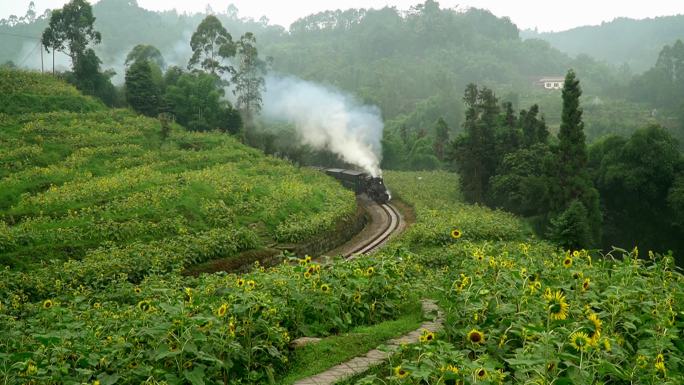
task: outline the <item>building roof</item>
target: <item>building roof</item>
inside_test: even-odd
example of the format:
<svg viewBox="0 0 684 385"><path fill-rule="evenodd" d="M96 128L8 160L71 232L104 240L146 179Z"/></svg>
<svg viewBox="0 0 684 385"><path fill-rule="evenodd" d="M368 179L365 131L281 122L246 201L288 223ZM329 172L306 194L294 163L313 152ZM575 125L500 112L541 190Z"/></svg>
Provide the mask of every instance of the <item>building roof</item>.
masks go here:
<svg viewBox="0 0 684 385"><path fill-rule="evenodd" d="M565 78L563 77L545 77L539 79L539 82L564 82Z"/></svg>

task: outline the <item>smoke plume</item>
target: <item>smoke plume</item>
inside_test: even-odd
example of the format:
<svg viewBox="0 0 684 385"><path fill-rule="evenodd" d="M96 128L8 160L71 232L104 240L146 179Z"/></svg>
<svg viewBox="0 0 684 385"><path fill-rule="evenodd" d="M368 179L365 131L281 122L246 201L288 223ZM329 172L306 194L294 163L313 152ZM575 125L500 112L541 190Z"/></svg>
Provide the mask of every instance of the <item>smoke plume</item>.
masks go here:
<svg viewBox="0 0 684 385"><path fill-rule="evenodd" d="M343 161L357 166L374 176L380 176L381 143L383 128L381 115L378 107L359 104L353 97L337 90L290 76L284 77L269 75L266 79L266 91L263 96L262 118L268 121L285 121L295 126L301 143L320 150L327 150L339 156Z"/></svg>

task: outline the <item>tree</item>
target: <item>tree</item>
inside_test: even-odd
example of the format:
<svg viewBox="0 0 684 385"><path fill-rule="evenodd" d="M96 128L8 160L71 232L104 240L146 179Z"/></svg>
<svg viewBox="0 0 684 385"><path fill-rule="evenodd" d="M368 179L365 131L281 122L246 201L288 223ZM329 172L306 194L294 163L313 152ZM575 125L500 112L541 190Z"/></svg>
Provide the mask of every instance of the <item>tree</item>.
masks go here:
<svg viewBox="0 0 684 385"><path fill-rule="evenodd" d="M168 109L175 114L177 122L191 130L198 131L203 131L217 129L225 132L236 133L241 129L242 123L241 117L228 101L223 99L224 93L223 87L215 76L202 72L182 73L173 85L167 85L163 101L168 105Z"/></svg>
<svg viewBox="0 0 684 385"><path fill-rule="evenodd" d="M162 71L165 67L165 61L160 51L155 47L151 45L142 44L138 44L129 52L125 60L125 66L127 67L135 62L145 60L156 64Z"/></svg>
<svg viewBox="0 0 684 385"><path fill-rule="evenodd" d="M132 108L139 113L149 116L153 116L157 115L158 109L160 102L160 90L153 80L151 64L146 60L140 60L135 62L127 71L125 77L125 91L126 99Z"/></svg>
<svg viewBox="0 0 684 385"><path fill-rule="evenodd" d="M237 44L238 67L233 76L232 80L234 87L233 91L237 98L236 106L243 113L244 119L250 127L252 123L253 115L257 114L261 111L262 99L261 93L265 88L265 83L264 76L266 72L266 63L259 58L256 46L256 39L252 33L246 32Z"/></svg>
<svg viewBox="0 0 684 385"><path fill-rule="evenodd" d="M480 90L473 84L469 84L466 88L464 98L466 108L466 117L463 125L465 132L454 140L451 145L449 157L455 164L460 177L461 188L466 199L471 202L485 202L490 177L494 175L497 162L495 139L496 126L499 110L496 97L492 91L485 87Z"/></svg>
<svg viewBox="0 0 684 385"><path fill-rule="evenodd" d="M523 110L520 114L520 124L522 128L524 146L528 147L538 143L546 143L549 133L543 118L541 120L537 118L539 111L539 107L535 104L527 111Z"/></svg>
<svg viewBox="0 0 684 385"><path fill-rule="evenodd" d="M664 252L678 247L677 241L681 236L673 225L677 210L667 201L675 189L679 166L682 161L677 142L667 131L657 126L653 126L637 130L628 140L617 136L608 137L590 147L590 157L595 183L601 195L605 214L604 233L604 246L619 245L638 245L643 248Z"/></svg>
<svg viewBox="0 0 684 385"><path fill-rule="evenodd" d="M433 145L434 152L437 158L441 161L443 161L445 156L445 147L448 143L449 139L449 128L443 118L440 117L437 121L435 125L435 137Z"/></svg>
<svg viewBox="0 0 684 385"><path fill-rule="evenodd" d="M588 158L585 140L584 127L579 99L582 94L579 82L573 70L569 70L566 76L562 96L563 102L559 138L556 191L552 209L557 215L552 222L552 232L557 235L562 234L566 235L576 227L565 229L558 227L564 224L575 227L575 223L567 219L581 211L574 206L569 214L570 204L576 205L582 205L588 216L587 222L590 229L591 236L588 243L581 244L582 247L589 247L600 243L601 234L601 213L599 207L599 194L593 186L586 167ZM575 236L568 238L568 242L583 241L588 240L582 233Z"/></svg>
<svg viewBox="0 0 684 385"><path fill-rule="evenodd" d="M85 53L90 46L101 42L101 34L94 29L95 18L93 15L91 5L85 0L72 0L61 9L53 11L50 17L49 25L44 31L41 38L42 43L48 53L52 48L54 56L54 51L62 52L68 55L71 59L73 69L77 67L79 59L90 59L92 55Z"/></svg>
<svg viewBox="0 0 684 385"><path fill-rule="evenodd" d="M198 65L215 76L223 74L226 72L233 74L234 70L231 66L223 64L223 61L236 55L236 46L232 39L232 37L221 24L220 20L213 15L208 15L199 25L196 31L192 35L190 44L193 51L193 54L188 64L188 70Z"/></svg>

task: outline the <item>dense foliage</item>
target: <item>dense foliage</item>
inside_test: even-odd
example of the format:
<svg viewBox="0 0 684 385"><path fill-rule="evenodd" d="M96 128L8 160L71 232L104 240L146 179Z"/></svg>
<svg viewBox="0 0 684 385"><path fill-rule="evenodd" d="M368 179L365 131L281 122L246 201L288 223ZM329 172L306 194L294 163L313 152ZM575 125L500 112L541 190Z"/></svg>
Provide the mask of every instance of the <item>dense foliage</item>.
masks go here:
<svg viewBox="0 0 684 385"><path fill-rule="evenodd" d="M404 239L394 244L395 249L432 268L427 278L435 287L447 317L444 331L407 346L374 373L352 381L357 384L530 384L610 383L677 384L683 380L684 350L682 343L684 278L675 270L672 256L657 255L650 252L616 250L602 257L584 250L562 251L549 244L530 239L522 222L511 221L507 214L494 212L483 213L480 208L464 205L455 201L459 194L452 176L445 173L387 173L387 180L397 195L414 205L417 211L417 224ZM436 244L431 236L424 237L420 225L441 233L442 241ZM496 230L491 224L508 223ZM490 233L482 238L483 231Z"/></svg>

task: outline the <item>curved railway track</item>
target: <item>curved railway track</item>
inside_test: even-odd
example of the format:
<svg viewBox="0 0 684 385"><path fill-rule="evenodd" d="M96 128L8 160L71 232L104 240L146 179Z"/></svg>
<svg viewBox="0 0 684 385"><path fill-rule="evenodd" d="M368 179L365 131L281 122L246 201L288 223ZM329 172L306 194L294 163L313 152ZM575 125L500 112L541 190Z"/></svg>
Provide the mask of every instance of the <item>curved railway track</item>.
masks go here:
<svg viewBox="0 0 684 385"><path fill-rule="evenodd" d="M359 255L371 253L377 249L385 243L395 231L399 228L401 217L397 209L390 204L386 203L380 205L387 217L387 220L383 230L373 237L360 244L351 251L348 252L343 256L347 259L352 259Z"/></svg>

